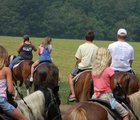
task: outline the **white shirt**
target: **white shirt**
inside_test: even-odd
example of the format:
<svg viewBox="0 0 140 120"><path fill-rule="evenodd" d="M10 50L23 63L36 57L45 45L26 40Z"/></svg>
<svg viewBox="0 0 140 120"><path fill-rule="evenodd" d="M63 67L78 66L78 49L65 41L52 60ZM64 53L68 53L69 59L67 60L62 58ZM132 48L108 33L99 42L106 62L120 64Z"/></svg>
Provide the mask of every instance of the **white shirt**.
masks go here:
<svg viewBox="0 0 140 120"><path fill-rule="evenodd" d="M98 47L92 43L87 42L83 44L79 46L79 47L75 55L75 57L81 60L82 61L78 64L78 68L82 70L85 69L87 69L92 68L95 61L95 59Z"/></svg>
<svg viewBox="0 0 140 120"><path fill-rule="evenodd" d="M115 42L111 44L110 44L108 48L111 54L112 58L112 62L111 66L114 70L123 71L127 71L131 70L130 61L131 60L135 59L134 58L134 51L133 47L126 42L118 41L116 42Z"/></svg>

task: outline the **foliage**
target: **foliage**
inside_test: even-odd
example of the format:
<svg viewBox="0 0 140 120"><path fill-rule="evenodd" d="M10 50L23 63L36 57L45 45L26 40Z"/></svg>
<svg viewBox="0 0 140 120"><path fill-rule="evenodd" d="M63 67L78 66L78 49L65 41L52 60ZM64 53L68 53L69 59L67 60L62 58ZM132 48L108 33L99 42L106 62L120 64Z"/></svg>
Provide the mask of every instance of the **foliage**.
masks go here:
<svg viewBox="0 0 140 120"><path fill-rule="evenodd" d="M5 0L0 0L0 35L20 36L24 34L29 34L30 36L43 37L49 35L58 38L72 38L85 39L81 36L83 36L87 30L94 30L96 34L96 39L109 40L115 39L116 35L116 31L121 27L127 28L129 35L129 40L139 41L140 28L139 23L140 25L139 17L140 19L140 1L138 0L87 0L48 0L11 0L13 1Z"/></svg>

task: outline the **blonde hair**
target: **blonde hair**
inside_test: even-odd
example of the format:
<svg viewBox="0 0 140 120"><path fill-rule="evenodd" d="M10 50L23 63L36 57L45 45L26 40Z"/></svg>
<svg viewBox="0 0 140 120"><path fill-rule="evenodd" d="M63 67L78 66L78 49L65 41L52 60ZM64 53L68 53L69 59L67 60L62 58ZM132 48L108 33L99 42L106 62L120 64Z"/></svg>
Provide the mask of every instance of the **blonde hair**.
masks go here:
<svg viewBox="0 0 140 120"><path fill-rule="evenodd" d="M70 120L87 120L86 116L86 112L83 108L77 107L79 108L75 108L70 114Z"/></svg>
<svg viewBox="0 0 140 120"><path fill-rule="evenodd" d="M2 69L6 63L8 58L8 53L6 49L2 46L0 44L0 69Z"/></svg>
<svg viewBox="0 0 140 120"><path fill-rule="evenodd" d="M93 73L94 71L95 75L100 76L100 75L106 67L110 66L111 60L111 56L109 50L105 48L99 48L96 55L95 64L93 67Z"/></svg>
<svg viewBox="0 0 140 120"><path fill-rule="evenodd" d="M50 44L52 40L51 37L45 37L45 38L42 43L42 46L47 49L48 45L49 44Z"/></svg>

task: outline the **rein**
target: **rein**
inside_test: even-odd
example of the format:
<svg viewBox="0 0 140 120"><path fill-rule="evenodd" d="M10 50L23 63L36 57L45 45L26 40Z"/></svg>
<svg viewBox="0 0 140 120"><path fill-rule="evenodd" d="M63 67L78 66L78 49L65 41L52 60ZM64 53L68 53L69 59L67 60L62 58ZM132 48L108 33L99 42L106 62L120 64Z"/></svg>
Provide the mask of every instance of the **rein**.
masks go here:
<svg viewBox="0 0 140 120"><path fill-rule="evenodd" d="M32 110L28 105L19 91L14 81L14 85L20 97L29 110L33 116L33 114Z"/></svg>

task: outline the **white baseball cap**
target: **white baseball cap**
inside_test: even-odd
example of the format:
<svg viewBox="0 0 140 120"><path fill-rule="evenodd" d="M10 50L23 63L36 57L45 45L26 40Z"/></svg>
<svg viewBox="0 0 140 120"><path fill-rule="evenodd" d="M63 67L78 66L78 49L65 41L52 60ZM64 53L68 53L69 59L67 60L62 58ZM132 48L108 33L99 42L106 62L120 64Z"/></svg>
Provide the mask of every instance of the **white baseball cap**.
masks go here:
<svg viewBox="0 0 140 120"><path fill-rule="evenodd" d="M127 34L127 33L126 29L122 28L120 28L117 33L117 35L124 36L128 35Z"/></svg>

